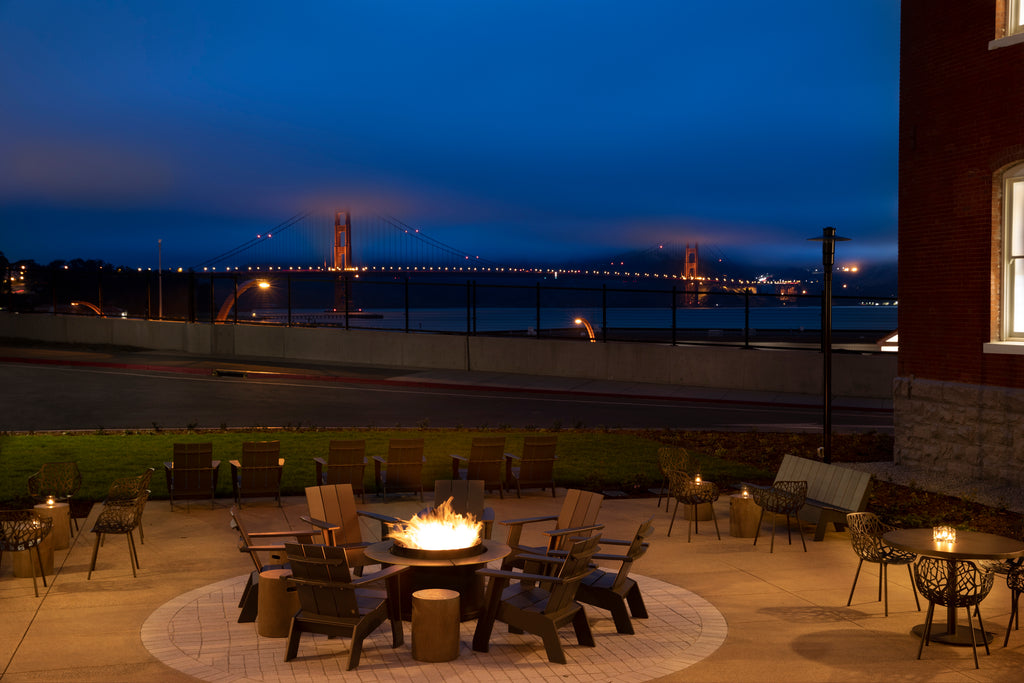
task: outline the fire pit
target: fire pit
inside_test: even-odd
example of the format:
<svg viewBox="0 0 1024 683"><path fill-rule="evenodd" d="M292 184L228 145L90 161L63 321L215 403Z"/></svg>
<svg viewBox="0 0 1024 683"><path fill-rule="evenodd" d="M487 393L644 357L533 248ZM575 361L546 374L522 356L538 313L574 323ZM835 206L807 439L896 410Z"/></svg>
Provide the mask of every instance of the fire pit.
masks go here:
<svg viewBox="0 0 1024 683"><path fill-rule="evenodd" d="M395 525L386 540L365 548L366 557L386 565L407 565L411 569L400 576L400 595L403 618L409 620L411 616L412 593L421 589L436 588L454 590L460 593L460 617L463 621L475 618L479 614L483 600L483 581L475 572L491 561L503 558L511 552L507 545L481 538L482 526L472 515L464 516L452 513L449 499L429 513Z"/></svg>

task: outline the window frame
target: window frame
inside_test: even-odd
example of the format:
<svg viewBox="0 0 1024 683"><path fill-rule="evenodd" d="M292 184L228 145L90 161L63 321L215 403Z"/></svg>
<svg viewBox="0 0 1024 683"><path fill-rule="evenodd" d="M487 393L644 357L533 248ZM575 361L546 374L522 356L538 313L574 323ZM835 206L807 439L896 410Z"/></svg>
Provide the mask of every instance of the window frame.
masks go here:
<svg viewBox="0 0 1024 683"><path fill-rule="evenodd" d="M1005 35L1010 36L1024 33L1024 24L1022 24L1022 5L1024 5L1024 0L1006 0L1006 16Z"/></svg>
<svg viewBox="0 0 1024 683"><path fill-rule="evenodd" d="M1009 167L1002 175L1002 194L1000 262L1001 272L1000 317L1000 337L1002 341L1017 342L1024 342L1024 162ZM1015 310L1019 303L1021 310Z"/></svg>

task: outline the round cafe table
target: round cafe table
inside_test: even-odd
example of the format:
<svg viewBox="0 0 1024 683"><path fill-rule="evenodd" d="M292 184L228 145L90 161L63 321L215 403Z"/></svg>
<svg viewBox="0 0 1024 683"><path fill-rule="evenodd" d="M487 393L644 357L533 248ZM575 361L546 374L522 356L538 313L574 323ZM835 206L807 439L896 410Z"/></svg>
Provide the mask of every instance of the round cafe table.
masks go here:
<svg viewBox="0 0 1024 683"><path fill-rule="evenodd" d="M1001 560L1024 556L1024 542L1014 539L986 533L960 530L956 530L956 541L952 543L934 542L932 528L918 529L900 529L886 533L882 539L889 545L921 555L947 560L950 575L949 590L955 592L955 562L959 560ZM957 624L956 607L947 606L946 625L933 623L929 639L936 642L961 646L972 646L971 628ZM975 628L975 636L980 642L983 637L990 643L994 635ZM912 629L916 635L923 637L925 625L921 624Z"/></svg>

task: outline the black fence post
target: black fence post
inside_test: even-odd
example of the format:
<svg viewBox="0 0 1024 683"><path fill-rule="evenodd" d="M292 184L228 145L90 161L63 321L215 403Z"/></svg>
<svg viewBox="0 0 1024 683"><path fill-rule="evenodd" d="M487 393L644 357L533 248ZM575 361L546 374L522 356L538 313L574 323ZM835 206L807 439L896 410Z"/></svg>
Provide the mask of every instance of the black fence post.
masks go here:
<svg viewBox="0 0 1024 683"><path fill-rule="evenodd" d="M52 308L52 314L57 315L57 273L58 271L56 267L51 267L50 271L51 275Z"/></svg>
<svg viewBox="0 0 1024 683"><path fill-rule="evenodd" d="M744 289L745 318L744 327L744 348L749 349L750 347L750 327L749 323L750 313L750 287Z"/></svg>
<svg viewBox="0 0 1024 683"><path fill-rule="evenodd" d="M472 281L467 279L466 284L466 335L470 336L472 332Z"/></svg>
<svg viewBox="0 0 1024 683"><path fill-rule="evenodd" d="M99 316L103 318L103 291L102 268L97 268L97 307L99 310Z"/></svg>
<svg viewBox="0 0 1024 683"><path fill-rule="evenodd" d="M349 314L350 316L350 284L349 275L346 271L344 275L345 289L345 329L350 330Z"/></svg>
<svg viewBox="0 0 1024 683"><path fill-rule="evenodd" d="M674 347L677 343L677 286L673 283L672 290L671 313L671 323L672 327L671 336L671 343Z"/></svg>
<svg viewBox="0 0 1024 683"><path fill-rule="evenodd" d="M233 285L234 289L233 298L233 321L237 326L238 320L238 275L236 271L233 277Z"/></svg>
<svg viewBox="0 0 1024 683"><path fill-rule="evenodd" d="M535 333L538 338L541 336L541 286L538 281L536 284L536 326Z"/></svg>
<svg viewBox="0 0 1024 683"><path fill-rule="evenodd" d="M602 342L607 342L607 286L604 282L602 285Z"/></svg>
<svg viewBox="0 0 1024 683"><path fill-rule="evenodd" d="M477 281L473 279L472 284L472 332L474 336L477 332Z"/></svg>
<svg viewBox="0 0 1024 683"><path fill-rule="evenodd" d="M289 271L286 276L287 304L287 326L292 327L292 275Z"/></svg>
<svg viewBox="0 0 1024 683"><path fill-rule="evenodd" d="M146 277L146 296L145 311L144 315L146 321L151 319L151 308L152 286L152 272L147 270Z"/></svg>
<svg viewBox="0 0 1024 683"><path fill-rule="evenodd" d="M195 274L193 270L189 270L187 285L187 294L188 298L186 312L188 323L195 323L197 314Z"/></svg>
<svg viewBox="0 0 1024 683"><path fill-rule="evenodd" d="M404 303L405 325L405 332L409 333L410 304L409 297L409 280L408 276L405 276L404 281Z"/></svg>

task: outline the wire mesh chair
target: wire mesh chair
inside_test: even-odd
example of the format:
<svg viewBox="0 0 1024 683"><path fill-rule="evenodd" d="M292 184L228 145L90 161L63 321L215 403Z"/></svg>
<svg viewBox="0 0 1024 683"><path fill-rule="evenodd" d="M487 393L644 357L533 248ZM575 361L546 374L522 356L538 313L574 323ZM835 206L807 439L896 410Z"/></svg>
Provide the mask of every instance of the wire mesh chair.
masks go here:
<svg viewBox="0 0 1024 683"><path fill-rule="evenodd" d="M42 542L52 529L52 519L41 517L31 510L6 510L0 512L0 561L4 551L16 552L21 551L29 551L34 548L44 587L47 586L40 548ZM30 561L35 597L39 597L36 575L36 562Z"/></svg>
<svg viewBox="0 0 1024 683"><path fill-rule="evenodd" d="M141 523L142 513L150 493L148 489L139 490L140 483L147 485L154 469L151 468L140 476L118 479L111 484L106 501L91 530L96 536L87 580L91 579L91 574L95 569L98 553L106 534L121 534L126 536L128 544L133 577L136 577L139 566L137 551L134 540L134 529L139 528L141 533ZM134 492L134 497L128 497Z"/></svg>
<svg viewBox="0 0 1024 683"><path fill-rule="evenodd" d="M682 504L690 508L688 528L688 543L691 539L692 532L699 533L697 506L703 504L712 504L719 499L719 489L713 482L705 481L698 482L681 469L668 469L667 473L669 478L669 496L677 499L667 535L670 536L679 505ZM718 541L721 537L716 516L712 508L712 519L715 525Z"/></svg>
<svg viewBox="0 0 1024 683"><path fill-rule="evenodd" d="M918 556L914 553L894 548L883 541L882 535L897 528L884 523L874 514L867 512L854 512L846 515L853 550L860 557L847 605L851 604L854 592L862 565L866 561L879 564L879 601L884 600L884 613L888 617L887 565L906 565L911 579L911 585L918 611L921 609L916 589L911 565Z"/></svg>
<svg viewBox="0 0 1024 683"><path fill-rule="evenodd" d="M78 492L82 485L82 477L76 462L70 461L45 463L41 466L39 471L31 475L28 480L28 493L38 502L44 502L51 497L58 502L66 502L71 507L72 497ZM78 531L77 518L73 515L69 515L69 531Z"/></svg>
<svg viewBox="0 0 1024 683"><path fill-rule="evenodd" d="M975 667L979 668L975 632L971 618L971 607L973 607L979 623L979 629L985 631L978 606L991 590L994 582L994 573L980 570L973 562L964 560L948 560L926 557L920 557L914 566L915 582L919 591L929 602L926 620L917 658L921 659L924 646L929 644L931 627L936 604L954 608L962 606L966 609L971 636ZM983 638L986 653L990 655L987 638Z"/></svg>
<svg viewBox="0 0 1024 683"><path fill-rule="evenodd" d="M657 489L652 489L651 493L658 493L657 505L660 509L661 499L666 498L666 510L667 512L671 495L669 487L669 470L676 469L687 471L689 453L684 448L676 447L660 447L658 451L659 470L662 476L661 486Z"/></svg>
<svg viewBox="0 0 1024 683"><path fill-rule="evenodd" d="M805 504L807 493L807 481L776 481L771 487L763 488L752 487L751 492L755 502L761 509L758 525L754 540L754 546L756 546L765 512L772 513L772 534L770 552L773 552L777 514L785 514L786 518L789 543L792 544L790 516L796 518L796 524L805 552L807 548L797 514Z"/></svg>
<svg viewBox="0 0 1024 683"><path fill-rule="evenodd" d="M1024 564L1016 563L1009 570L1006 576L1006 583L1011 592L1011 606L1010 617L1005 636L1003 646L1006 647L1009 639L1011 627L1019 630L1019 600L1022 592L1024 592Z"/></svg>

